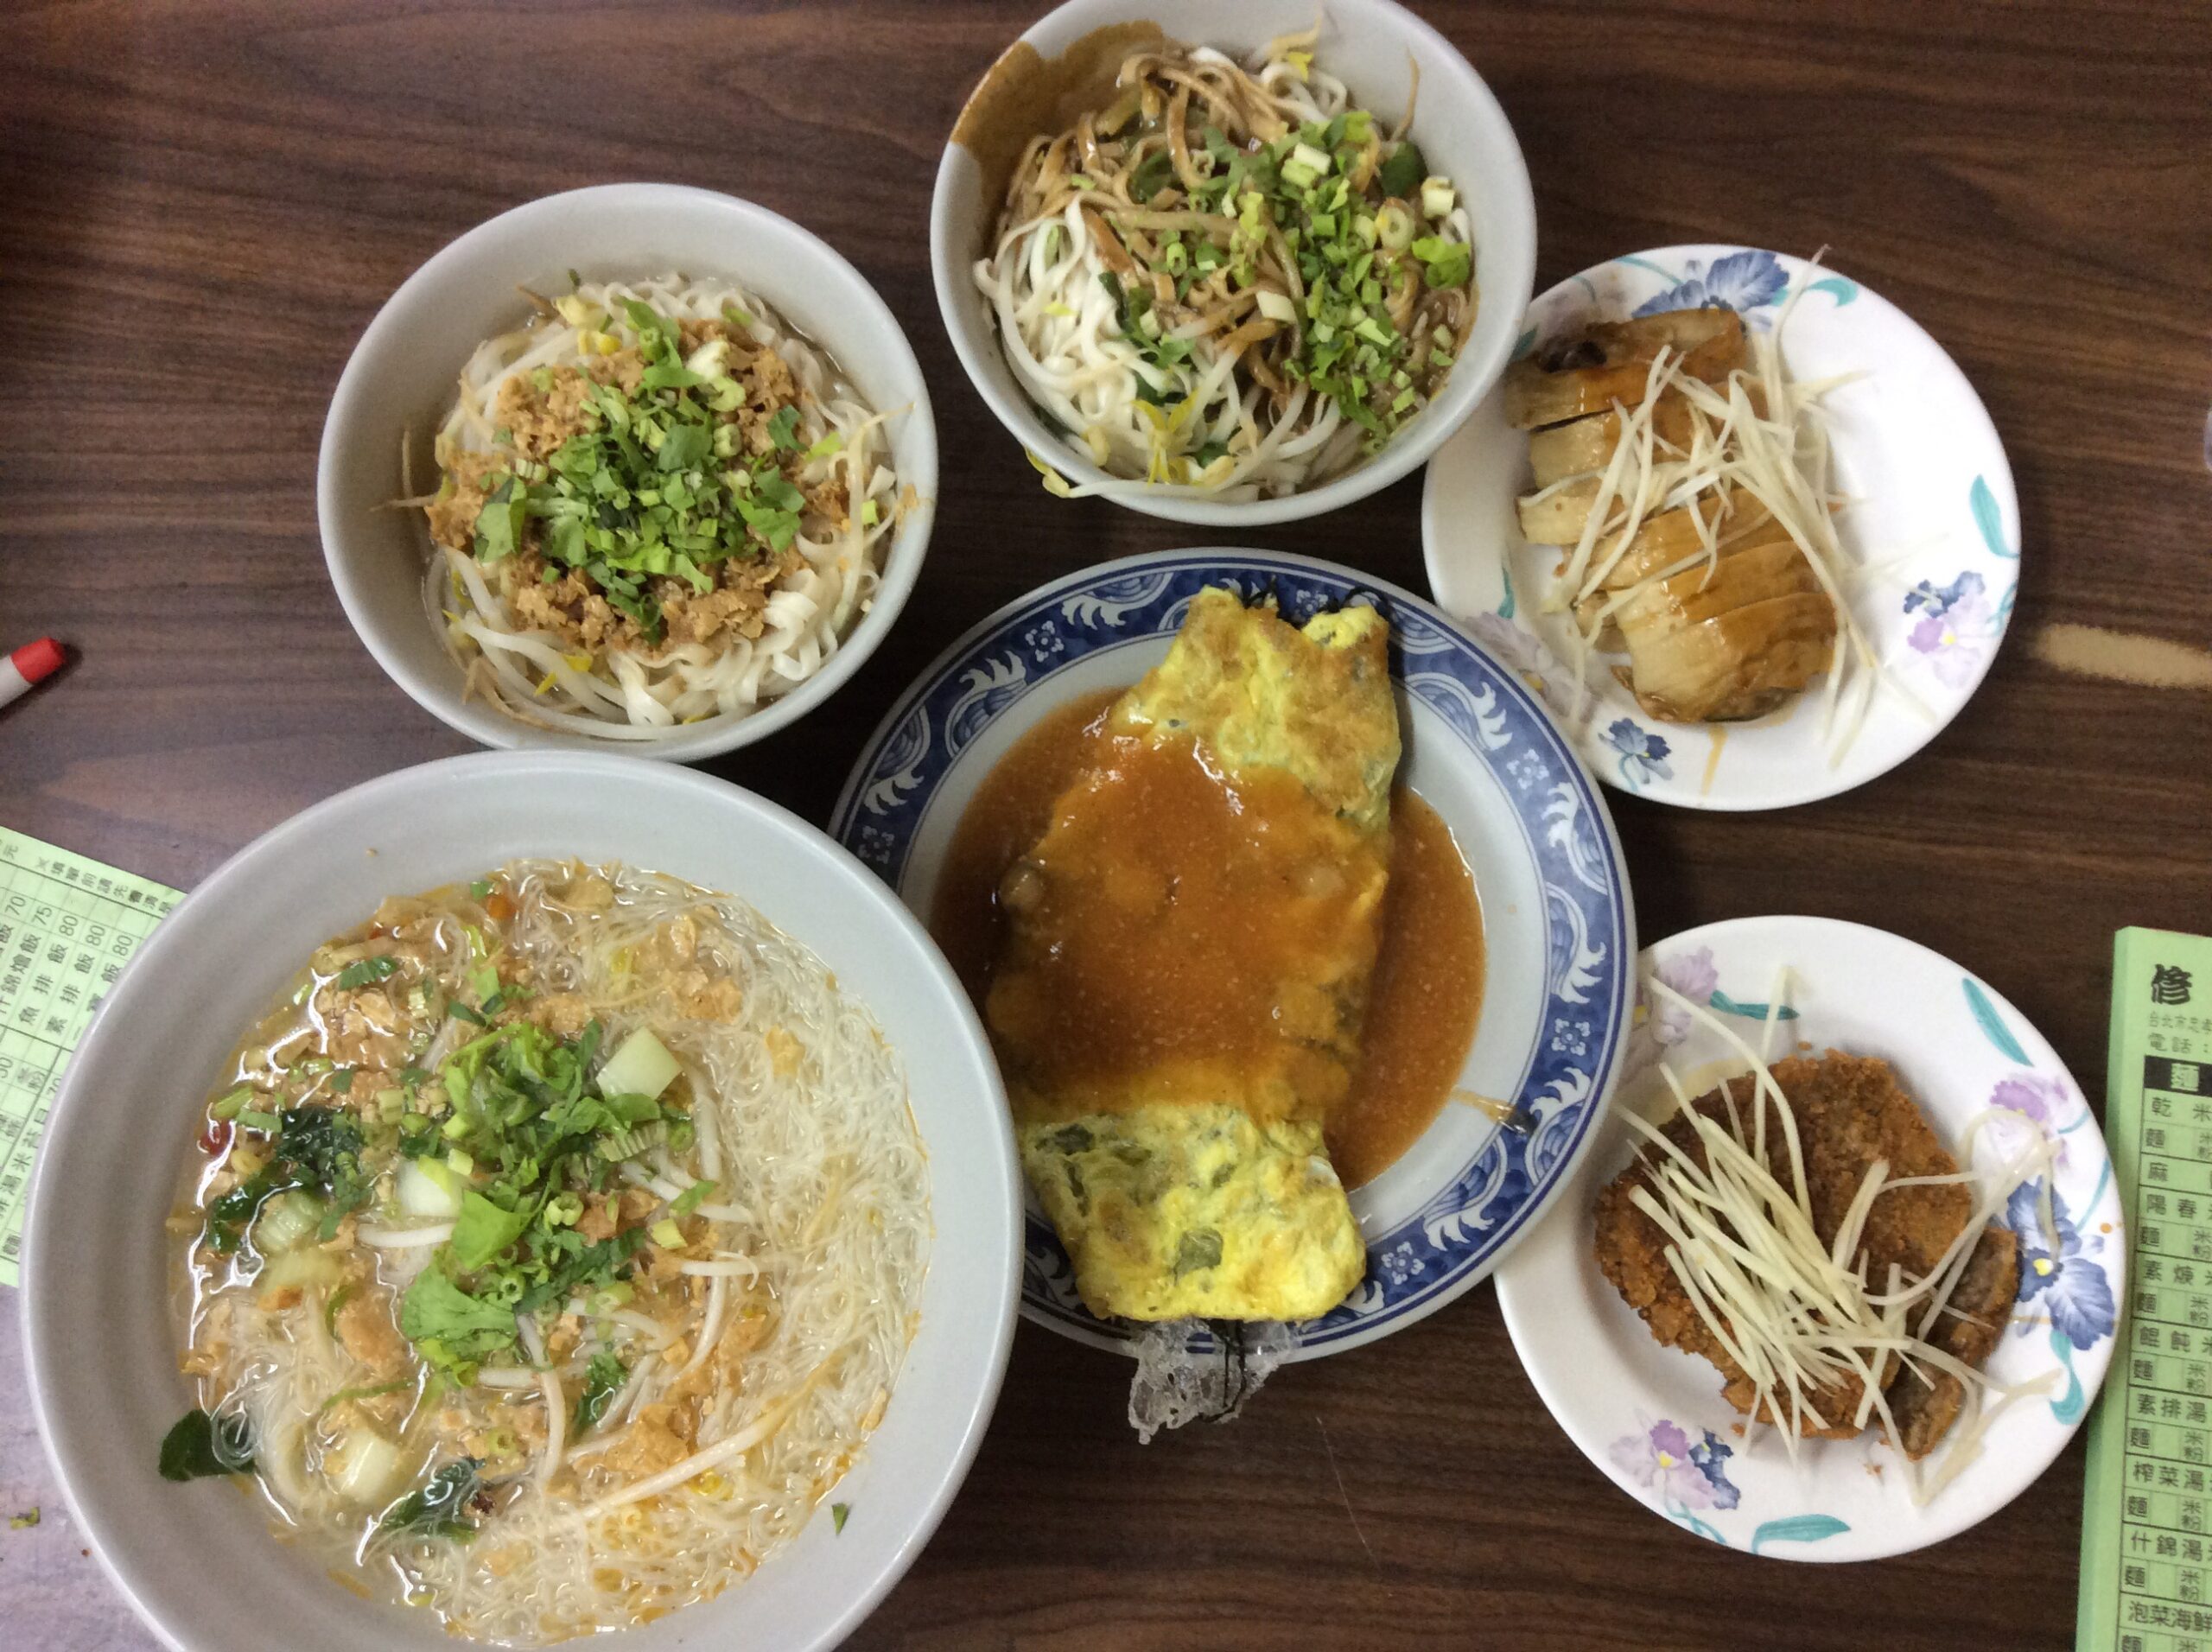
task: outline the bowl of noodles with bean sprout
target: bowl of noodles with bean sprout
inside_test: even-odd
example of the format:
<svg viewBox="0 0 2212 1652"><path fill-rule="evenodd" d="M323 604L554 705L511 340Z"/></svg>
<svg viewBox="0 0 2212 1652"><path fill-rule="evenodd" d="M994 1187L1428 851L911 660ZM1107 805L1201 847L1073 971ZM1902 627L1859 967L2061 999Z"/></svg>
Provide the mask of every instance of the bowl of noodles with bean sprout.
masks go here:
<svg viewBox="0 0 2212 1652"><path fill-rule="evenodd" d="M1479 75L1443 36L1390 0L1208 0L1164 13L1137 0L1068 0L1000 56L964 105L938 171L931 215L932 272L947 329L975 385L1056 497L1103 496L1154 515L1208 524L1268 523L1316 515L1368 495L1421 465L1468 415L1504 370L1532 288L1535 232L1530 182L1510 126Z"/></svg>
<svg viewBox="0 0 2212 1652"><path fill-rule="evenodd" d="M927 544L936 485L935 436L922 376L895 321L865 280L823 241L766 209L702 189L620 184L554 196L515 209L460 238L409 278L366 330L335 392L321 453L320 511L327 561L346 612L378 663L426 708L488 745L588 744L689 760L749 743L802 715L852 674L897 617Z"/></svg>
<svg viewBox="0 0 2212 1652"><path fill-rule="evenodd" d="M1009 1351L1020 1264L1020 1185L1002 1090L980 1026L944 958L887 887L810 825L718 779L601 752L480 753L397 772L322 803L240 852L166 918L114 988L54 1102L25 1232L24 1332L34 1407L74 1515L129 1599L173 1646L310 1645L337 1652L473 1643L528 1648L615 1632L626 1645L774 1652L832 1646L882 1597L930 1536L981 1443Z"/></svg>

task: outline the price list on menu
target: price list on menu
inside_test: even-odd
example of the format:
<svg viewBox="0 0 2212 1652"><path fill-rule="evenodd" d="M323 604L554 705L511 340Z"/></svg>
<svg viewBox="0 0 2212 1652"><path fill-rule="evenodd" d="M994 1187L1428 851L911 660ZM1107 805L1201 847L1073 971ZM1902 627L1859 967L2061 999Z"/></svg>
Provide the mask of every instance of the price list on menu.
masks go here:
<svg viewBox="0 0 2212 1652"><path fill-rule="evenodd" d="M0 1283L16 1284L22 1209L47 1114L67 1062L130 954L181 897L175 891L0 827Z"/></svg>
<svg viewBox="0 0 2212 1652"><path fill-rule="evenodd" d="M2117 937L2105 1133L2120 1181L2131 1238L2128 1315L2093 1426L2088 1462L2078 1652L2212 1652L2212 939L2131 929Z"/></svg>

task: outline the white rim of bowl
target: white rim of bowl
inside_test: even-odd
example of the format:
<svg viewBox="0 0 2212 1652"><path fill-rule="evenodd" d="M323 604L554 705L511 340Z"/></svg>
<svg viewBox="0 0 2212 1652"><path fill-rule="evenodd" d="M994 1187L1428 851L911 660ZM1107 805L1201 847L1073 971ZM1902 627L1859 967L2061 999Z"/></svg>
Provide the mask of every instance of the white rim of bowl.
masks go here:
<svg viewBox="0 0 2212 1652"><path fill-rule="evenodd" d="M461 233L416 269L380 307L358 340L334 391L317 452L317 524L330 578L356 636L389 678L424 709L458 732L493 748L607 752L609 746L597 736L533 728L415 674L376 638L366 622L367 598L350 562L337 549L345 531L334 478L341 448L341 407L349 402L373 353L405 346L393 314L403 300L431 285L499 225L618 194L634 201L642 194L658 204L704 206L797 235L851 279L862 302L896 340L899 364L911 372L916 389L908 416L924 482L902 473L900 481L915 485L918 504L885 551L885 569L869 606L834 653L804 683L754 710L716 716L658 741L622 743L624 753L683 763L741 749L789 725L826 698L858 670L895 623L913 588L931 535L940 484L938 444L926 378L898 319L868 278L828 242L793 219L741 197L693 186L634 181L599 185L537 198L506 210Z"/></svg>
<svg viewBox="0 0 2212 1652"><path fill-rule="evenodd" d="M311 854L327 820L362 804L454 769L490 770L519 779L540 766L572 775L578 767L596 771L601 783L638 784L639 768L626 755L592 750L536 749L464 753L397 770L349 788L288 818L229 856L179 903L137 950L89 1026L50 1105L46 1134L81 1110L79 1074L89 1069L81 1056L110 1036L110 1023L134 1013L132 986L147 961L194 944L200 914L227 900L232 885L251 878L256 860L279 848ZM943 1478L903 1540L887 1554L874 1579L801 1652L820 1652L846 1639L900 1581L934 1534L970 1472L1002 1389L1020 1309L1024 1187L1002 1083L987 1101L998 1124L994 1179L1012 1215L995 1266L1002 1280L989 1332L991 1348L986 1376L963 1419ZM25 1383L41 1443L68 1509L111 1582L143 1624L177 1652L191 1651L152 1611L110 1551L104 1528L80 1497L72 1465L56 1447L41 1367L48 1323L64 1310L65 1295L40 1290L38 1271L48 1249L61 1249L64 1235L46 1232L64 1218L46 1196L54 1155L44 1150L35 1159L22 1222L17 1312L24 1345ZM992 1076L998 1069L980 1018L938 945L894 891L830 836L782 805L731 783L673 766L647 771L654 779L754 816L766 826L827 849L834 872L887 912L893 923L920 946L933 981L944 991Z"/></svg>
<svg viewBox="0 0 2212 1652"><path fill-rule="evenodd" d="M1465 54L1428 22L1394 0L1367 0L1430 45L1440 62L1465 79L1448 94L1503 135L1512 163L1510 171L1487 181L1526 247L1503 283L1485 284L1478 307L1510 302L1510 322L1491 334L1486 348L1456 363L1444 398L1432 403L1409 432L1395 440L1373 459L1326 484L1281 499L1230 502L1162 493L1135 485L1077 457L1047 430L1024 395L1004 393L976 362L976 350L1002 351L995 332L971 347L957 310L968 270L957 258L951 199L952 167L963 147L947 140L933 185L929 227L931 277L942 321L969 382L1006 430L1025 451L1047 455L1055 468L1078 484L1109 484L1116 490L1098 496L1154 518L1205 526L1246 527L1316 517L1366 498L1421 467L1464 423L1503 372L1531 299L1535 268L1536 223L1532 185L1517 136L1493 92ZM1024 32L993 60L995 66L1014 44L1027 43L1089 0L1067 0Z"/></svg>

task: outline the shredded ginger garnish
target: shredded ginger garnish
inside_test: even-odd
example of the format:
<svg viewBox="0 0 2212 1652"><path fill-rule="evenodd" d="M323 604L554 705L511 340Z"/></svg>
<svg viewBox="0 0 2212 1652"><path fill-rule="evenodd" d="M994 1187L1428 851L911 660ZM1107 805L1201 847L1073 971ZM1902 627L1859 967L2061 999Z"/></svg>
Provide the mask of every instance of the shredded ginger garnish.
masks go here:
<svg viewBox="0 0 2212 1652"><path fill-rule="evenodd" d="M1611 404L1619 433L1604 469L1562 478L1533 498L1575 489L1593 492L1583 531L1540 605L1548 613L1568 613L1576 720L1587 709L1592 658L1612 616L1656 583L1702 566L1708 582L1720 561L1723 529L1747 508L1763 509L1800 550L1834 610L1839 626L1823 690L1821 735L1832 766L1843 759L1862 730L1877 689L1886 689L1925 717L1929 710L1885 666L1852 609L1849 591L1868 572L1844 549L1833 515L1849 502L1832 492L1832 452L1820 398L1858 374L1794 385L1785 377L1778 342L1810 280L1800 282L1782 305L1770 332L1748 334L1754 366L1736 371L1719 387L1682 372L1683 352L1663 346L1651 362L1642 402L1633 409ZM1686 506L1694 510L1701 547L1627 587L1608 593L1604 585L1651 517ZM1681 446L1657 434L1654 417L1669 391L1688 406L1690 441Z"/></svg>
<svg viewBox="0 0 2212 1652"><path fill-rule="evenodd" d="M1696 1112L1679 1076L1663 1062L1660 1068L1706 1153L1703 1166L1626 1106L1619 1109L1638 1137L1651 1185L1633 1189L1631 1202L1667 1236L1666 1260L1706 1325L1758 1390L1746 1440L1777 1420L1785 1452L1795 1461L1804 1422L1828 1428L1841 1421L1819 1411L1816 1396L1854 1377L1864 1386L1852 1426L1863 1430L1876 1414L1902 1465L1916 1505L1923 1504L1979 1457L1986 1431L2009 1403L2045 1391L2051 1374L2025 1384L2003 1384L1927 1340L1960 1282L1985 1231L2018 1188L2048 1175L2056 1147L2038 1131L2034 1145L1990 1170L1893 1179L1881 1160L1870 1166L1830 1245L1821 1242L1815 1223L1795 1114L1764 1058L1713 1012L1651 976L1647 987L1722 1039L1750 1071L1719 1085L1728 1112L1726 1121ZM1893 1264L1885 1280L1869 1281L1861 1243L1868 1217L1881 1195L1901 1188L1952 1185L1972 1188L1977 1199L1966 1225L1926 1276L1910 1280ZM1883 1390L1903 1369L1908 1380L1948 1374L1963 1385L1964 1402L1929 1476L1909 1458ZM1970 1121L1958 1157L1969 1164L1983 1128L2001 1114L1989 1109ZM1778 1132L1789 1181L1779 1182L1768 1168L1769 1131ZM1766 1029L1770 1043L1788 981L1774 992ZM2045 1195L2043 1224L2053 1226Z"/></svg>

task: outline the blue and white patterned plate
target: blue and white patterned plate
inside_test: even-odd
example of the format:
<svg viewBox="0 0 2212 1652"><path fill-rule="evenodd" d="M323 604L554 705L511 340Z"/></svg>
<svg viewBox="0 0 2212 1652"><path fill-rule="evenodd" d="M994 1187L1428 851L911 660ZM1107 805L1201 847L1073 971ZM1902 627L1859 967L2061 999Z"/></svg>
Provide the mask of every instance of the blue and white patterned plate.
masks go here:
<svg viewBox="0 0 2212 1652"><path fill-rule="evenodd" d="M1407 752L1400 776L1442 816L1468 858L1483 902L1488 962L1484 1005L1460 1085L1478 1095L1517 1101L1528 1128L1508 1131L1473 1108L1452 1103L1398 1163L1351 1198L1370 1246L1367 1277L1344 1306L1298 1328L1294 1359L1354 1347L1437 1309L1485 1276L1567 1179L1586 1147L1625 1045L1635 943L1630 893L1618 842L1599 792L1538 702L1513 673L1424 601L1347 569L1295 556L1210 548L1131 557L1060 580L1001 609L959 639L899 701L868 743L839 801L830 829L926 917L953 829L982 778L1022 734L1057 707L1093 690L1131 683L1163 658L1192 597L1205 586L1231 585L1250 600L1271 594L1291 620L1351 602L1370 603L1388 615ZM1124 1346L1125 1330L1092 1318L1080 1304L1065 1251L1033 1203L1027 1219L1023 1311L1038 1322L1099 1347Z"/></svg>
<svg viewBox="0 0 2212 1652"><path fill-rule="evenodd" d="M1569 666L1568 616L1542 611L1558 552L1522 540L1513 501L1528 486L1527 435L1505 424L1501 391L1494 391L1430 462L1423 496L1426 570L1437 600L1535 686L1605 783L1668 804L1720 810L1766 809L1808 802L1860 785L1915 753L1957 715L1985 676L2007 628L2017 590L2022 543L2012 473L1995 429L1969 383L1937 342L1899 309L1857 282L1800 259L1748 247L1687 245L1612 259L1557 285L1534 301L1516 355L1586 321L1707 304L1737 308L1754 332L1770 332L1791 294L1803 289L1780 340L1785 368L1801 384L1857 374L1825 394L1837 489L1852 501L1836 518L1838 533L1859 567L1849 600L1892 685L1878 696L1865 725L1836 758L1823 736L1823 677L1769 717L1732 725L1671 725L1651 720L1598 659L1591 664L1591 692L1577 698Z"/></svg>
<svg viewBox="0 0 2212 1652"><path fill-rule="evenodd" d="M2014 1007L1963 969L1920 944L1878 930L1830 919L1779 916L1732 920L1690 931L1646 950L1639 970L1717 1013L1756 1048L1780 969L1792 972L1774 1057L1806 1046L1885 1058L1955 1152L1975 1115L1988 1112L1971 1162L1986 1169L2047 1137L2057 1149L2050 1181L2055 1245L2037 1213L2037 1183L2016 1192L2004 1218L2019 1234L2019 1293L2011 1323L1986 1369L1999 1382L2044 1385L1993 1418L1978 1456L1923 1506L1916 1506L1894 1452L1876 1436L1803 1442L1793 1465L1773 1430L1747 1442L1710 1363L1657 1344L1597 1267L1592 1210L1599 1189L1630 1163L1634 1146L1618 1117L1609 1118L1573 1190L1497 1278L1503 1315L1535 1387L1580 1450L1624 1490L1693 1534L1751 1554L1814 1561L1863 1560L1910 1551L1956 1534L2009 1503L2056 1458L2088 1410L2112 1358L2127 1255L2120 1202L2105 1144L2088 1104L2055 1052ZM1618 1099L1654 1116L1671 1107L1657 1065L1662 1058L1695 1090L1745 1065L1677 1005L1645 1006L1641 994Z"/></svg>

